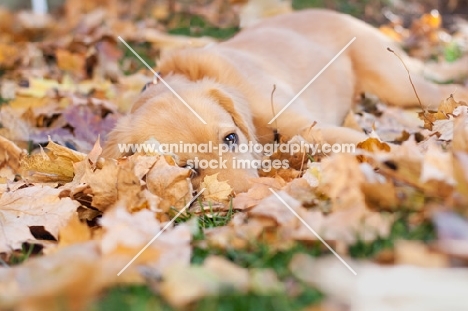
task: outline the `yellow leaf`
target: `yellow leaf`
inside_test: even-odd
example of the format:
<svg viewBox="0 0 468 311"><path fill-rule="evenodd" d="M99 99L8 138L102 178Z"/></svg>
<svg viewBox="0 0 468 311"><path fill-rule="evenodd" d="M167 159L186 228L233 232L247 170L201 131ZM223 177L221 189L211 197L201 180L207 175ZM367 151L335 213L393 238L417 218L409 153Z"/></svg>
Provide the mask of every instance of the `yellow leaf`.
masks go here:
<svg viewBox="0 0 468 311"><path fill-rule="evenodd" d="M42 151L38 154L31 155L21 160L20 165L20 172L21 176L31 182L70 182L74 176L74 168L73 164L81 161L85 159L86 155L72 150L68 148L59 145L49 140L49 144L45 148L49 150L48 154Z"/></svg>
<svg viewBox="0 0 468 311"><path fill-rule="evenodd" d="M391 148L390 147L387 143L383 142L376 138L369 138L364 141L357 144L357 148L363 149L363 150L374 153L375 152L390 152ZM359 162L369 162L367 158L368 157L366 157L362 155L358 155L357 158Z"/></svg>
<svg viewBox="0 0 468 311"><path fill-rule="evenodd" d="M208 176L206 176L201 184L201 188L207 189L203 193L204 200L210 200L218 202L224 202L229 201L229 199L233 189L231 187L226 181L218 181L217 177L219 173Z"/></svg>

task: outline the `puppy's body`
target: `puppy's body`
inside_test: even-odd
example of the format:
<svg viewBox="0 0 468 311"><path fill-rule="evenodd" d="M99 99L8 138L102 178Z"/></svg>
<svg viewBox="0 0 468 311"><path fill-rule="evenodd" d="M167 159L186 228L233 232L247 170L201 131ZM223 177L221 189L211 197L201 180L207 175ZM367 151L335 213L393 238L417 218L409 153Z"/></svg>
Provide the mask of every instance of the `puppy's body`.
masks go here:
<svg viewBox="0 0 468 311"><path fill-rule="evenodd" d="M318 123L313 129L320 129L324 140L331 142L358 142L366 138L363 133L339 127L354 102L356 96L363 92L373 93L387 103L404 107L419 105L404 67L398 58L386 49L390 47L399 54L412 73L413 82L423 104L429 108L435 108L441 100L454 92L459 99L468 99L468 92L460 86L434 84L426 81L423 76L425 68L419 61L410 58L393 42L374 28L350 16L325 10L306 10L269 19L244 30L233 38L225 42L203 48L176 51L160 60L159 69L164 80L208 123L203 125L164 85L159 84L144 92L132 109L132 114L124 118L110 135L105 155L117 157L116 143L141 143L153 137L162 142L204 143L210 140L222 144L224 135L233 131L239 135L239 144L257 140L263 144L273 140L273 129L277 128L281 134L290 137L299 134L312 141L315 134L310 131L311 124ZM237 191L246 189L245 177L256 176L255 170L236 170L231 167L220 172L220 178L229 180ZM303 87L355 36L355 41L269 126L269 121L300 92ZM214 154L181 153L179 155L183 164L192 157L215 158ZM277 86L273 96L274 113L271 106L271 96L273 85ZM207 169L202 175L220 171L216 169ZM246 159L253 159L255 155L241 155Z"/></svg>

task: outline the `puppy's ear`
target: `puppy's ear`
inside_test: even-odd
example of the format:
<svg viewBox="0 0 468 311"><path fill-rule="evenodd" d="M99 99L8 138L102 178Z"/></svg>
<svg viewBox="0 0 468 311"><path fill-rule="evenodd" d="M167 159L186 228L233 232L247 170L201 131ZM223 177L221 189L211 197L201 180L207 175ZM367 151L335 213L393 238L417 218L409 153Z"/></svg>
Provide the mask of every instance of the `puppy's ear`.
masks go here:
<svg viewBox="0 0 468 311"><path fill-rule="evenodd" d="M247 104L243 98L229 94L222 90L214 88L209 90L209 95L217 101L221 107L223 107L232 117L236 125L248 139L250 141L255 141L255 129L253 123L253 119L250 111Z"/></svg>

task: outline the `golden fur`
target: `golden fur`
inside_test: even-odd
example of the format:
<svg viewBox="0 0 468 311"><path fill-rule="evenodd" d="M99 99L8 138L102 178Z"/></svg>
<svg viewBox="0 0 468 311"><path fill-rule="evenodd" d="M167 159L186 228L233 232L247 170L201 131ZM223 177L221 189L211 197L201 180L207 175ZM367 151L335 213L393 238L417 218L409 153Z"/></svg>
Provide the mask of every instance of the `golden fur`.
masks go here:
<svg viewBox="0 0 468 311"><path fill-rule="evenodd" d="M201 48L185 49L172 52L161 59L158 68L166 82L206 121L206 126L191 112L160 82L142 93L129 115L122 118L109 136L104 155L110 157L119 157L117 143L142 143L152 137L163 143L177 143L181 141L188 143L223 143L223 137L233 131L238 134L240 143L257 140L263 144L273 141L273 129L277 128L281 134L290 137L299 134L311 141L317 138L318 130L325 141L332 143L349 142L356 143L367 138L363 133L340 126L358 95L364 92L373 93L386 103L406 107L419 105L405 69L399 59L387 50L388 46L399 54L412 73L413 82L424 105L429 108L435 108L441 100L453 93L457 99L468 99L467 89L457 85L439 85L426 81L423 75L432 77L445 74L431 71L419 61L409 57L391 40L374 28L350 16L326 10L316 9L302 11L270 18L244 30L228 41ZM228 181L238 192L248 188L247 178L257 176L256 170L240 170L230 167L224 170L206 169L194 181L197 185L203 176L219 172L219 179ZM273 117L270 95L275 84L274 111L279 112L353 37L357 38L342 55L335 60L280 116L271 126L267 124ZM181 166L194 157L216 159L218 154L179 154ZM225 154L230 159L235 156L247 159L255 159L258 155L253 154ZM310 130L315 121L317 126Z"/></svg>

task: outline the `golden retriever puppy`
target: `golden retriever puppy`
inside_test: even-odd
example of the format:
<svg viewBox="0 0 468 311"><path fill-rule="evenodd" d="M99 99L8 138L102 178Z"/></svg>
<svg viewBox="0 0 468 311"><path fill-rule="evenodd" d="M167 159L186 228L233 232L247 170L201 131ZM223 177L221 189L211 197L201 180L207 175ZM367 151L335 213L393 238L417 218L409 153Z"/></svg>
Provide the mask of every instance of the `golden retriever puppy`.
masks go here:
<svg viewBox="0 0 468 311"><path fill-rule="evenodd" d="M255 161L260 156L255 152L236 152L236 146L251 143L267 144L274 141L274 129L287 138L300 134L308 141L313 142L319 137L329 143L356 143L366 139L365 134L340 126L358 95L364 92L375 94L385 102L403 107L419 105L403 64L394 54L387 51L388 46L399 54L411 72L414 85L424 106L435 109L441 100L453 93L457 99L468 99L468 91L460 85L438 85L425 80L425 76L436 76L420 62L407 56L396 44L376 29L348 15L321 9L313 9L273 17L245 29L228 41L199 48L190 48L172 52L161 59L158 68L163 79L206 123L202 122L174 93L161 83L151 86L141 94L129 115L122 118L109 136L104 153L105 157L118 157L123 153L118 144L140 144L152 139L162 144L206 144L210 142L219 149L209 151L180 150L176 152L180 166L188 165L193 167L193 159L220 160L220 150L223 146L222 161L218 166L198 168L198 176L193 179L195 187L205 175L219 173L218 180L227 180L237 192L249 189L248 177L257 176L257 169L245 167L239 168L233 160ZM325 66L348 44L347 48L324 70ZM272 123L272 120L289 102L290 104ZM321 74L304 90L314 76L323 70ZM272 105L271 96L274 84L276 88Z"/></svg>

